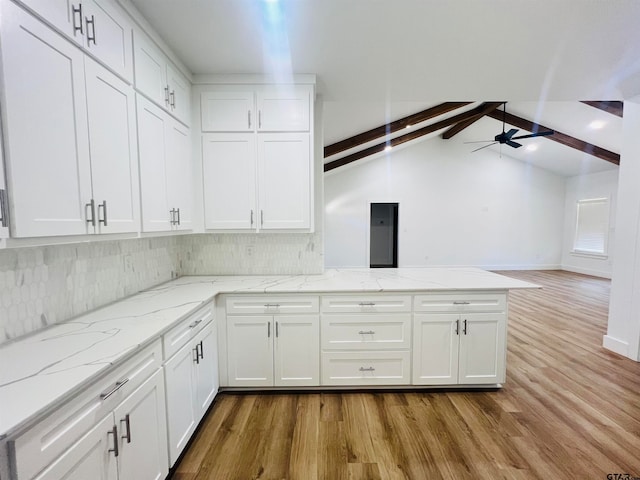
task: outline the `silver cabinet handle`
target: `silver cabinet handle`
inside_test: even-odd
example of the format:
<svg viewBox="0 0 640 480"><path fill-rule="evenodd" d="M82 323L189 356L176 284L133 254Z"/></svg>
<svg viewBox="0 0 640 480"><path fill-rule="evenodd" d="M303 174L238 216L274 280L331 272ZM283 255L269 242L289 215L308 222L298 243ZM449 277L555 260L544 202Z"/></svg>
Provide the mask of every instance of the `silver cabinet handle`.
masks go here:
<svg viewBox="0 0 640 480"><path fill-rule="evenodd" d="M467 319L464 319L463 324L463 331L464 335L467 335Z"/></svg>
<svg viewBox="0 0 640 480"><path fill-rule="evenodd" d="M202 359L204 358L203 349L203 342L202 339L199 343L199 358Z"/></svg>
<svg viewBox="0 0 640 480"><path fill-rule="evenodd" d="M95 227L96 226L95 207L95 203L94 199L91 199L89 203L85 204L85 211L89 208L90 216L87 213L87 218L86 223L88 223Z"/></svg>
<svg viewBox="0 0 640 480"><path fill-rule="evenodd" d="M177 208L176 210L177 216L177 225L179 225L181 224L180 209L181 208Z"/></svg>
<svg viewBox="0 0 640 480"><path fill-rule="evenodd" d="M368 331L359 331L358 333L361 335L374 335L375 333L375 331L370 330Z"/></svg>
<svg viewBox="0 0 640 480"><path fill-rule="evenodd" d="M456 321L456 331L455 329L456 335L459 335L459 324L460 320L458 318Z"/></svg>
<svg viewBox="0 0 640 480"><path fill-rule="evenodd" d="M108 452L113 452L115 457L119 457L119 441L118 437L117 426L114 425L112 429L106 433L109 435L113 435L114 445L113 449L108 449Z"/></svg>
<svg viewBox="0 0 640 480"><path fill-rule="evenodd" d="M91 15L91 19L85 16L85 20L87 28L87 44L88 46L91 41L95 46L96 44L96 37L95 20L94 15ZM89 25L91 25L91 35L89 32Z"/></svg>
<svg viewBox="0 0 640 480"><path fill-rule="evenodd" d="M359 306L374 306L376 305L375 302L361 302L360 301Z"/></svg>
<svg viewBox="0 0 640 480"><path fill-rule="evenodd" d="M463 301L454 301L453 304L456 305L469 305L470 303L471 302Z"/></svg>
<svg viewBox="0 0 640 480"><path fill-rule="evenodd" d="M0 191L0 227L8 227L8 204L6 196L6 190L2 189Z"/></svg>
<svg viewBox="0 0 640 480"><path fill-rule="evenodd" d="M105 400L118 391L122 386L126 384L129 380L128 378L124 378L126 379L116 382L114 386L109 390L100 394L100 398L101 400Z"/></svg>
<svg viewBox="0 0 640 480"><path fill-rule="evenodd" d="M164 87L165 97L165 103L168 108L169 104L169 87L168 85Z"/></svg>
<svg viewBox="0 0 640 480"><path fill-rule="evenodd" d="M264 224L264 213L262 209L260 210L261 220L261 226L265 225Z"/></svg>
<svg viewBox="0 0 640 480"><path fill-rule="evenodd" d="M261 128L261 110L259 110L258 113L258 128Z"/></svg>
<svg viewBox="0 0 640 480"><path fill-rule="evenodd" d="M73 4L72 7L72 17L74 33L74 37L77 31L80 31L80 35L84 35L83 24L82 17L83 19L82 10L82 4L78 4L80 5L76 8ZM76 15L78 15L79 22L79 25L76 24Z"/></svg>
<svg viewBox="0 0 640 480"><path fill-rule="evenodd" d="M265 306L263 307L268 308L279 308L280 306L280 304L274 303L275 304L268 303L263 305Z"/></svg>
<svg viewBox="0 0 640 480"><path fill-rule="evenodd" d="M275 335L277 339L279 336L279 324L277 320L275 323L275 329L276 335Z"/></svg>
<svg viewBox="0 0 640 480"><path fill-rule="evenodd" d="M104 224L105 227L108 226L107 219L107 203L105 199L101 204L98 205L98 221L99 225L100 223ZM101 220L100 215L100 209L102 209L103 213L103 217Z"/></svg>
<svg viewBox="0 0 640 480"><path fill-rule="evenodd" d="M189 325L189 328L192 329L196 327L196 326L202 322L202 319L198 319Z"/></svg>
<svg viewBox="0 0 640 480"><path fill-rule="evenodd" d="M126 430L126 434L121 436L122 439L126 439L127 443L131 443L131 434L130 419L130 415L126 414L125 418L120 420L121 424L123 421L125 424Z"/></svg>
<svg viewBox="0 0 640 480"><path fill-rule="evenodd" d="M364 368L366 367L361 367L360 366L359 371L364 372L371 372L375 371L375 368L373 367Z"/></svg>
<svg viewBox="0 0 640 480"><path fill-rule="evenodd" d="M248 129L251 129L251 110L248 110Z"/></svg>
<svg viewBox="0 0 640 480"><path fill-rule="evenodd" d="M172 90L169 95L170 99L170 106L173 108L171 109L175 109L176 106L175 101L175 90Z"/></svg>
<svg viewBox="0 0 640 480"><path fill-rule="evenodd" d="M250 212L250 226L253 226L254 222L254 212L252 209Z"/></svg>
<svg viewBox="0 0 640 480"><path fill-rule="evenodd" d="M268 338L270 338L271 330L271 322L268 322Z"/></svg>
<svg viewBox="0 0 640 480"><path fill-rule="evenodd" d="M199 350L199 344L196 344L195 348L193 348L193 352L195 353L195 358L193 358L193 361L197 364L199 364L200 357Z"/></svg>

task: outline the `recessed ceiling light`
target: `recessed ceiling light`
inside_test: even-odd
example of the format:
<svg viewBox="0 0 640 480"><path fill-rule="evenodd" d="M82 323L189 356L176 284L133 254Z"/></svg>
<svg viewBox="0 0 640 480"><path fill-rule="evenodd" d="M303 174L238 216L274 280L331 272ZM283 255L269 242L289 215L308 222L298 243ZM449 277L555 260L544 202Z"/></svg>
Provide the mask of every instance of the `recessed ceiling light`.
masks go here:
<svg viewBox="0 0 640 480"><path fill-rule="evenodd" d="M539 145L531 143L533 144L529 144L526 146L526 150L532 152L538 150L538 146Z"/></svg>
<svg viewBox="0 0 640 480"><path fill-rule="evenodd" d="M392 146L391 145L387 145L384 150L386 151L390 151L392 148Z"/></svg>
<svg viewBox="0 0 640 480"><path fill-rule="evenodd" d="M405 125L407 126L404 128L409 129L413 126L411 125Z"/></svg>
<svg viewBox="0 0 640 480"><path fill-rule="evenodd" d="M600 129L604 127L605 126L605 122L601 120L593 120L589 125L590 128L593 129Z"/></svg>

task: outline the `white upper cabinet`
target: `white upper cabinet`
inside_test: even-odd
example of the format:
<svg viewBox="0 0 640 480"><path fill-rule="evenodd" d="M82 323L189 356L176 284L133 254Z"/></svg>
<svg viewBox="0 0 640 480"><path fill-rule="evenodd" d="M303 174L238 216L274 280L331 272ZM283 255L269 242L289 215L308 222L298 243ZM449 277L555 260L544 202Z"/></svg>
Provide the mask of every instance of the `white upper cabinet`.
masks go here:
<svg viewBox="0 0 640 480"><path fill-rule="evenodd" d="M215 91L211 92L204 92L201 96L201 110L202 132L251 132L255 130L255 126L257 121L255 113L254 102L254 91Z"/></svg>
<svg viewBox="0 0 640 480"><path fill-rule="evenodd" d="M287 85L264 88L257 92L258 131L267 132L272 131L276 132L281 131L289 132L300 131L309 131L310 127L311 95L310 89L306 87Z"/></svg>
<svg viewBox="0 0 640 480"><path fill-rule="evenodd" d="M4 92L4 125L6 162L8 166L7 177L12 208L12 235L21 237L86 234L88 230L86 207L91 198L91 186L83 52L36 19L8 0L1 2L0 27Z"/></svg>
<svg viewBox="0 0 640 480"><path fill-rule="evenodd" d="M132 82L133 66L132 43L131 35L132 25L127 16L114 0L19 0L60 32L84 48L114 72L128 81Z"/></svg>
<svg viewBox="0 0 640 480"><path fill-rule="evenodd" d="M191 87L189 82L170 62L161 50L143 33L136 31L134 37L135 84L137 89L150 99L187 125L190 123L190 103Z"/></svg>
<svg viewBox="0 0 640 480"><path fill-rule="evenodd" d="M85 68L92 179L92 186L97 230L101 233L137 232L139 226L139 205L138 196L135 114L135 97L132 87L87 57Z"/></svg>
<svg viewBox="0 0 640 480"><path fill-rule="evenodd" d="M188 230L192 229L193 182L190 133L189 129L172 119L167 119L165 126L165 134L167 149L166 157L167 187L168 204L170 208L172 226L173 230Z"/></svg>

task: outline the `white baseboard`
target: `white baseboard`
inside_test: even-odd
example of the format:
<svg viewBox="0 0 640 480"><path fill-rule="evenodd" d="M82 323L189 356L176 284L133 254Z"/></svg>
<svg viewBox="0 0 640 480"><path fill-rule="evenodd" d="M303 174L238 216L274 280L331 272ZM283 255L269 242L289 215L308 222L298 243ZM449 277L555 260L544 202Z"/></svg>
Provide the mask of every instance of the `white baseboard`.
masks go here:
<svg viewBox="0 0 640 480"><path fill-rule="evenodd" d="M612 275L611 272L609 272L593 269L584 268L567 265L562 265L561 268L563 270L575 273L583 274L597 277L611 279Z"/></svg>
<svg viewBox="0 0 640 480"><path fill-rule="evenodd" d="M629 358L629 345L628 343L605 334L603 337L603 347L614 352Z"/></svg>

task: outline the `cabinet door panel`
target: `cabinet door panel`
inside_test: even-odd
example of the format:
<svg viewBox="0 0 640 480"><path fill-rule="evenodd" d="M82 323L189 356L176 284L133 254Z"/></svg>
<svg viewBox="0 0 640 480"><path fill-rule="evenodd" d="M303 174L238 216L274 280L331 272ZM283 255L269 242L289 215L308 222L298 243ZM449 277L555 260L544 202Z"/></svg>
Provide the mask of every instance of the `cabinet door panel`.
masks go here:
<svg viewBox="0 0 640 480"><path fill-rule="evenodd" d="M84 9L83 16L85 30L85 46L87 50L128 82L133 80L133 57L131 33L133 28L126 15L110 0L84 0L83 5ZM93 18L93 24L87 24L87 19ZM95 37L95 42L90 39Z"/></svg>
<svg viewBox="0 0 640 480"><path fill-rule="evenodd" d="M189 81L185 78L183 74L176 69L170 64L167 63L166 69L167 75L167 81L169 89L169 98L170 108L173 114L182 122L187 125L190 125L191 107L190 109L191 95L191 89Z"/></svg>
<svg viewBox="0 0 640 480"><path fill-rule="evenodd" d="M165 364L167 404L168 434L170 465L174 464L190 438L196 426L197 422L195 391L195 384L194 367L196 356L194 344L191 342L185 346Z"/></svg>
<svg viewBox="0 0 640 480"><path fill-rule="evenodd" d="M310 127L310 106L311 96L309 88L305 87L298 87L291 85L283 85L278 87L266 88L258 92L257 96L258 120L258 130L262 132L273 131L285 131L289 132L302 131L309 131Z"/></svg>
<svg viewBox="0 0 640 480"><path fill-rule="evenodd" d="M275 382L275 386L317 386L321 383L319 376L320 372L319 361L320 356L319 345L319 315L303 315L301 316L274 316L275 326L275 346L274 350Z"/></svg>
<svg viewBox="0 0 640 480"><path fill-rule="evenodd" d="M463 384L490 384L503 383L505 379L505 352L506 348L505 337L505 324L506 320L504 314L461 314L460 361L459 382ZM463 326L466 319L466 334Z"/></svg>
<svg viewBox="0 0 640 480"><path fill-rule="evenodd" d="M215 322L212 322L200 332L194 340L194 344L199 345L199 352L201 357L195 367L196 377L196 396L195 394L197 420L199 420L204 414L216 395L219 387L218 374L217 331Z"/></svg>
<svg viewBox="0 0 640 480"><path fill-rule="evenodd" d="M210 229L255 229L258 220L256 209L256 193L255 138L253 134L204 134L203 139L203 169L205 228Z"/></svg>
<svg viewBox="0 0 640 480"><path fill-rule="evenodd" d="M73 13L73 8L79 9L82 0L19 0L57 29L80 44L83 42L83 34L73 27L79 27L83 20L80 13Z"/></svg>
<svg viewBox="0 0 640 480"><path fill-rule="evenodd" d="M260 134L258 144L258 168L260 217L259 228L264 229L306 229L310 227L310 147L308 134Z"/></svg>
<svg viewBox="0 0 640 480"><path fill-rule="evenodd" d="M135 84L136 88L158 105L169 108L168 88L166 74L166 60L162 52L143 34L136 31L134 38L134 58Z"/></svg>
<svg viewBox="0 0 640 480"><path fill-rule="evenodd" d="M163 480L168 472L165 396L163 373L160 369L124 401L114 412L116 423L118 427L120 446L120 455L118 459L119 479L154 480Z"/></svg>
<svg viewBox="0 0 640 480"><path fill-rule="evenodd" d="M138 132L138 141L140 173L142 220L142 228L144 232L171 230L169 208L167 200L166 167L165 123L166 117L163 111L138 95L137 100Z"/></svg>
<svg viewBox="0 0 640 480"><path fill-rule="evenodd" d="M413 344L413 385L445 385L458 383L458 362L459 336L456 332L461 332L461 326L456 322L460 319L456 314L415 314L414 319Z"/></svg>
<svg viewBox="0 0 640 480"><path fill-rule="evenodd" d="M101 421L75 444L58 457L56 461L33 479L38 480L117 480L117 460L113 453L108 451L114 447L113 441L117 441L111 433L114 423L111 413Z"/></svg>
<svg viewBox="0 0 640 480"><path fill-rule="evenodd" d="M193 185L190 134L189 129L171 118L167 118L165 136L167 144L166 164L167 172L167 192L169 209L180 210L174 213L174 223L172 227L177 230L186 230L192 228L192 201Z"/></svg>
<svg viewBox="0 0 640 480"><path fill-rule="evenodd" d="M201 94L201 119L203 132L245 132L254 131L257 123L254 112L254 93L245 91L218 91L216 92L205 92Z"/></svg>
<svg viewBox="0 0 640 480"><path fill-rule="evenodd" d="M273 386L273 335L275 334L271 316L231 316L227 318L228 350L228 366L229 386Z"/></svg>
<svg viewBox="0 0 640 480"><path fill-rule="evenodd" d="M0 30L3 65L7 176L11 198L13 235L19 237L84 234L88 232L84 207L91 197L83 55L81 51L11 2L5 1L2 5Z"/></svg>
<svg viewBox="0 0 640 480"><path fill-rule="evenodd" d="M135 135L135 109L133 89L121 80L89 58L86 58L87 106L88 113L93 195L97 205L107 201L107 225L99 222L97 226L100 233L136 232L139 228L138 209L137 169ZM97 212L99 218L104 219L104 208L99 208Z"/></svg>

